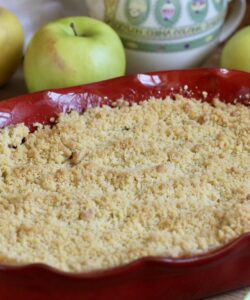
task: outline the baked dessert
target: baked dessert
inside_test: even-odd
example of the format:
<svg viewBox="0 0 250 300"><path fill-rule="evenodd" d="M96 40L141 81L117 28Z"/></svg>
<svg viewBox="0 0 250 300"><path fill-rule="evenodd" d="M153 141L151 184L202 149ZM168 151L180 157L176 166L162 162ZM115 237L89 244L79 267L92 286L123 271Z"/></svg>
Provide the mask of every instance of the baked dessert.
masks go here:
<svg viewBox="0 0 250 300"><path fill-rule="evenodd" d="M89 108L82 116L77 113L62 114L52 128L38 124L35 133L29 133L29 129L22 124L5 127L0 134L0 264L23 264L41 262L66 271L80 272L108 268L127 263L144 256L184 257L204 253L226 244L250 230L250 110L247 106L225 104L215 99L212 105L177 95L175 102L168 97L162 100L152 99L129 107L125 101L117 101L117 107Z"/></svg>

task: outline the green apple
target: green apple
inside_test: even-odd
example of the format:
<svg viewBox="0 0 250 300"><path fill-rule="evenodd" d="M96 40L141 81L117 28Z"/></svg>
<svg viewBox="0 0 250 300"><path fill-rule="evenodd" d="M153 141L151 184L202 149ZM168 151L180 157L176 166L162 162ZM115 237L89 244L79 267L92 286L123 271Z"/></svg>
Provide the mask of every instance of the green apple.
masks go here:
<svg viewBox="0 0 250 300"><path fill-rule="evenodd" d="M16 16L4 8L0 7L0 50L1 48L0 55L0 86L1 86L8 82L11 77L17 68L21 60L23 53L24 36L23 32L22 27Z"/></svg>
<svg viewBox="0 0 250 300"><path fill-rule="evenodd" d="M250 26L248 26L240 30L234 35L232 37L226 44L223 50L221 58L221 66L224 68L239 70L246 71L250 72Z"/></svg>
<svg viewBox="0 0 250 300"><path fill-rule="evenodd" d="M87 17L69 17L57 20L44 26L34 35L29 44L25 55L24 66L24 72L26 84L30 92L54 88L58 88L79 85L108 79L124 75L125 69L125 51L120 39L116 32L108 25L100 21Z"/></svg>

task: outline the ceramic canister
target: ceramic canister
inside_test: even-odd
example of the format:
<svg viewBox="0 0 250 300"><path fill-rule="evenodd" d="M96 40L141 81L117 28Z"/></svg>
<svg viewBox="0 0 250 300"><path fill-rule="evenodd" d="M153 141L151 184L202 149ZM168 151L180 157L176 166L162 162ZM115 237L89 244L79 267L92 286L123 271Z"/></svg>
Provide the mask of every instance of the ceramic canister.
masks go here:
<svg viewBox="0 0 250 300"><path fill-rule="evenodd" d="M246 7L245 0L236 0L233 12L225 23L225 18L228 6L228 0L87 0L87 4L91 16L103 20L112 26L119 35L125 47L127 59L128 73L141 72L168 69L182 69L197 66L217 46L219 42L225 39L236 29L243 17Z"/></svg>

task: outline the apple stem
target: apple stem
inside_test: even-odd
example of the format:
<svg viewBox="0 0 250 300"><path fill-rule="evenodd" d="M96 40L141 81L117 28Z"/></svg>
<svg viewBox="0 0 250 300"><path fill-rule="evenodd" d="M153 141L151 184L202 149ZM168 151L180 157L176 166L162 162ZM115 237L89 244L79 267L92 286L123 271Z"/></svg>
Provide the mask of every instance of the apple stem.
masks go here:
<svg viewBox="0 0 250 300"><path fill-rule="evenodd" d="M76 25L72 22L71 24L70 22L70 27L71 27L76 37L77 36L78 36L75 26Z"/></svg>

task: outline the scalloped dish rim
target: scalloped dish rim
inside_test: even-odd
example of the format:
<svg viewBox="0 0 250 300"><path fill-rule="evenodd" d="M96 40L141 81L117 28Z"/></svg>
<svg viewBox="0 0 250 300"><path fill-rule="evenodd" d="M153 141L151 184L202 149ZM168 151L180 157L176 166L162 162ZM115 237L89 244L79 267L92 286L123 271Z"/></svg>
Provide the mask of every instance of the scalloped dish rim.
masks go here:
<svg viewBox="0 0 250 300"><path fill-rule="evenodd" d="M132 272L136 269L141 267L146 264L159 264L163 267L193 267L193 266L206 264L211 261L215 261L221 257L232 252L236 251L240 244L247 242L250 244L250 232L242 235L229 243L211 251L201 254L187 257L173 258L158 256L148 256L139 258L129 263L106 269L82 272L72 272L64 271L43 263L22 264L18 265L0 264L0 272L5 271L21 271L27 269L39 269L59 276L66 277L88 279L99 279L105 277L111 277L119 275L129 271ZM11 108L11 104L14 104L12 108L16 106L15 102L20 103L26 98L32 98L32 96L41 97L41 101L44 95L48 95L49 92L59 93L63 92L61 95L76 91L76 95L82 89L83 92L86 88L94 87L108 83L117 82L126 79L136 80L141 75L151 76L154 74L160 74L162 75L167 74L194 72L200 73L205 72L212 75L222 77L228 74L240 74L249 76L249 91L250 89L250 74L238 71L231 71L223 69L195 69L191 70L183 70L154 72L124 76L117 78L91 84L61 89L56 89L38 92L14 97L0 102L0 115L1 113L1 109L7 105L7 107ZM9 125L9 124L2 126L4 127ZM18 124L14 122L13 124Z"/></svg>

